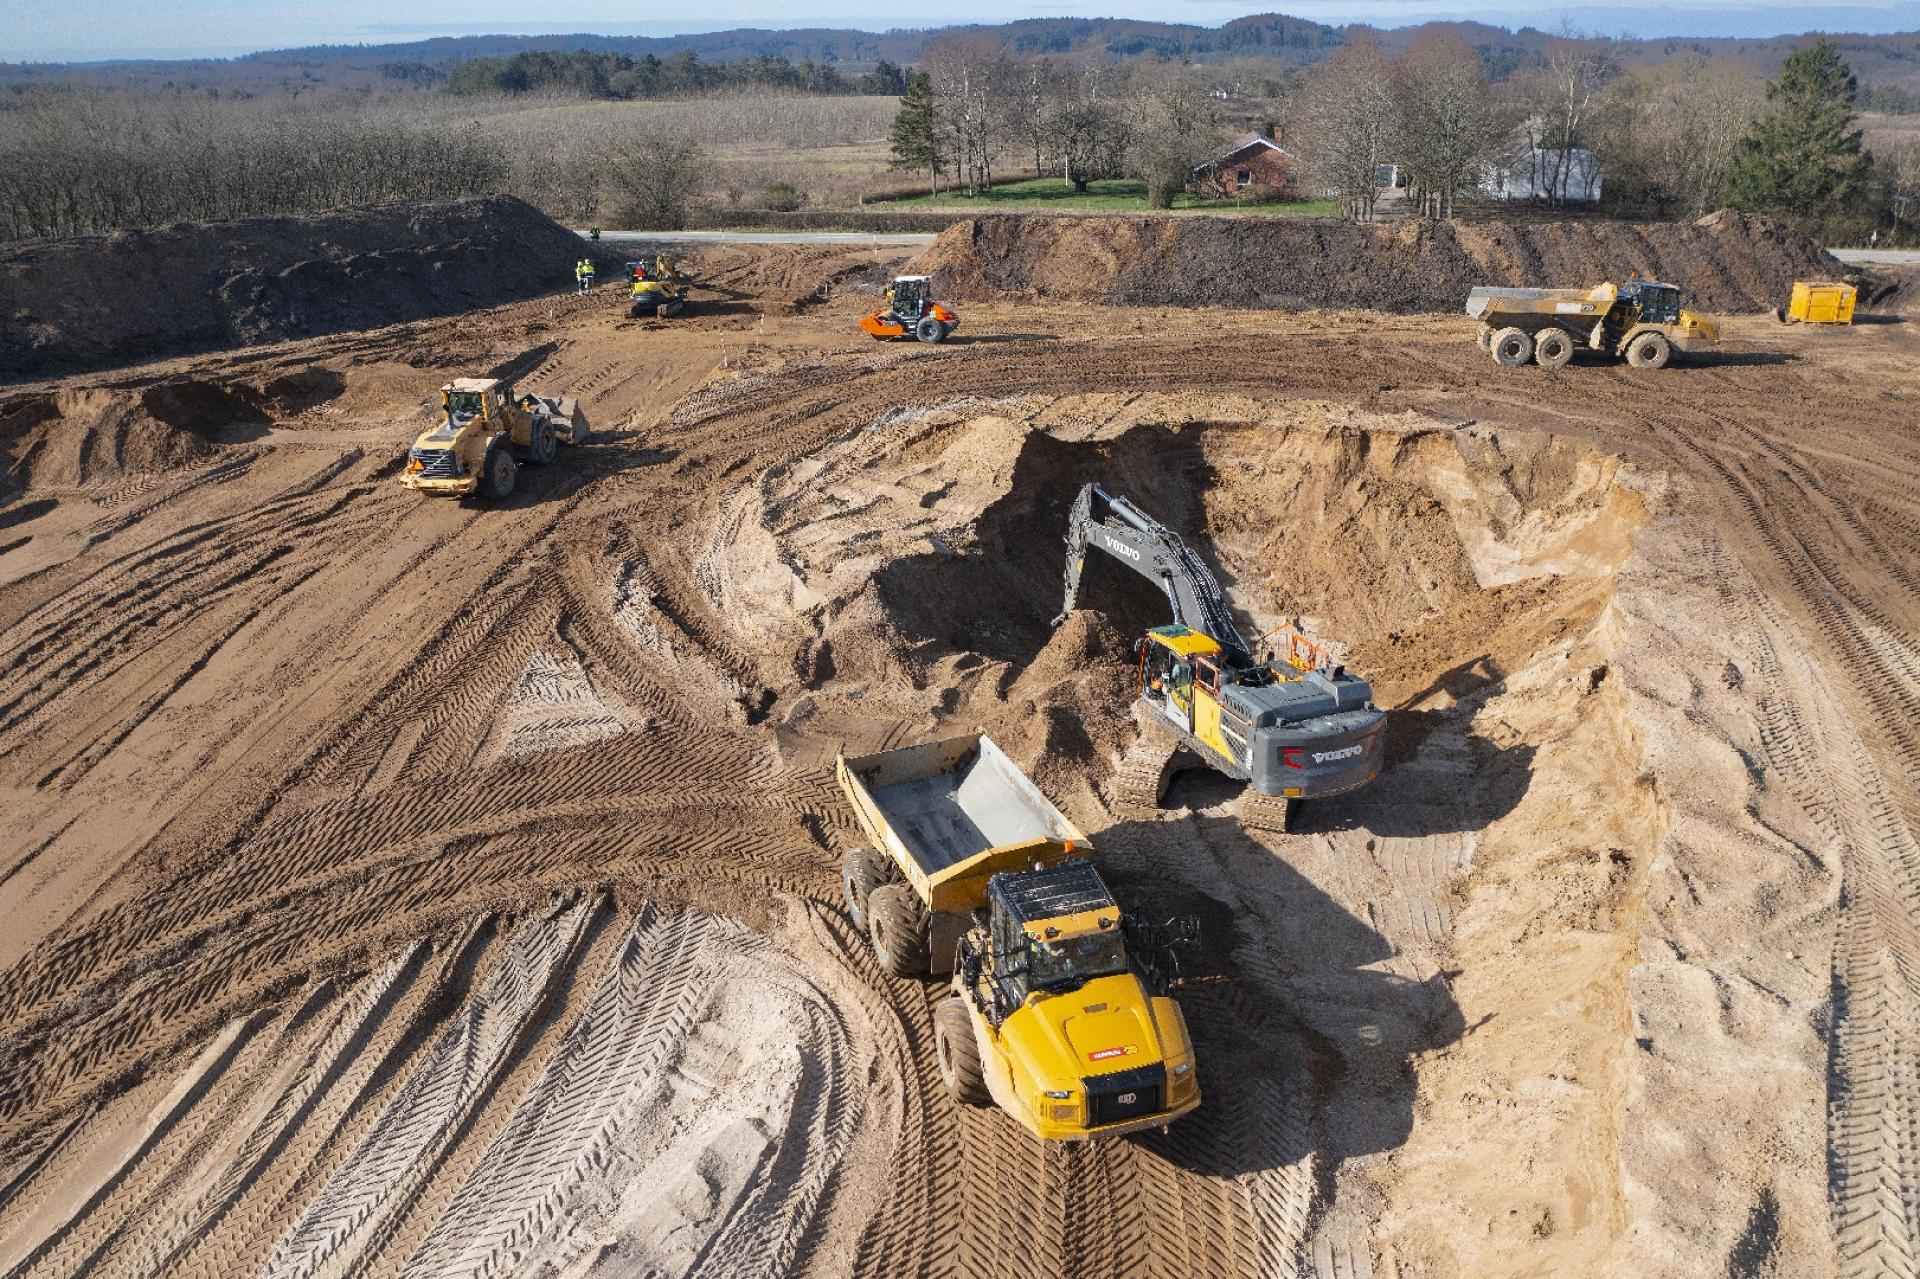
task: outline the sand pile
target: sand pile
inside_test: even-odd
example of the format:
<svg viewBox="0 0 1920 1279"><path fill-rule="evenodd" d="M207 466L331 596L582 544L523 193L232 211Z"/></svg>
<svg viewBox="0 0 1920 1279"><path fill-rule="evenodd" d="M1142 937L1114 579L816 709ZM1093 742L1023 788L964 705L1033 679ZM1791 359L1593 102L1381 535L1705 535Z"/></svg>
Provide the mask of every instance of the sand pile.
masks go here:
<svg viewBox="0 0 1920 1279"><path fill-rule="evenodd" d="M28 376L104 367L201 350L256 344L445 315L551 292L571 285L571 262L582 253L581 240L520 200L499 196L442 202L411 202L308 216L181 224L152 230L70 238L0 251L0 376Z"/></svg>
<svg viewBox="0 0 1920 1279"><path fill-rule="evenodd" d="M274 418L306 407L339 392L338 376L318 369L255 381L175 376L137 387L98 386L41 393L31 392L0 399L0 451L7 457L8 483L61 488L96 484L192 464L260 433Z"/></svg>
<svg viewBox="0 0 1920 1279"><path fill-rule="evenodd" d="M1531 224L1399 222L1363 225L1333 219L990 216L957 223L911 263L912 269L936 275L940 290L957 298L1020 297L1133 305L1223 305L1274 309L1361 308L1400 312L1456 312L1474 285L1535 286L1579 284L1638 275L1671 281L1693 292L1703 307L1724 312L1760 312L1784 302L1795 279L1842 277L1848 270L1808 238L1775 221L1724 211L1690 224L1587 221Z"/></svg>

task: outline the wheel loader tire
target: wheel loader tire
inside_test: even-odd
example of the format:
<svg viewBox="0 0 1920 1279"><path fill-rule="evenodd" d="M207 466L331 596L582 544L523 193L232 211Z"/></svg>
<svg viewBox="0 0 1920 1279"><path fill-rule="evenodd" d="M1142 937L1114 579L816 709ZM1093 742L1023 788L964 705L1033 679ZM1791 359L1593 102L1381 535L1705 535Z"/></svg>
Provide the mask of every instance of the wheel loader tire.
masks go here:
<svg viewBox="0 0 1920 1279"><path fill-rule="evenodd" d="M510 449L499 442L490 445L484 458L478 485L478 494L490 500L504 500L510 496L515 486L518 468Z"/></svg>
<svg viewBox="0 0 1920 1279"><path fill-rule="evenodd" d="M1626 362L1633 368L1656 370L1667 366L1672 354L1672 345L1664 335L1656 332L1647 332L1635 337L1629 344L1625 353Z"/></svg>
<svg viewBox="0 0 1920 1279"><path fill-rule="evenodd" d="M873 889L867 900L867 922L870 939L881 967L890 974L899 977L915 977L926 972L928 965L928 921L926 908L908 884L890 883Z"/></svg>
<svg viewBox="0 0 1920 1279"><path fill-rule="evenodd" d="M546 465L551 463L557 455L558 445L556 430L550 421L543 420L536 423L533 429L529 461L536 465Z"/></svg>
<svg viewBox="0 0 1920 1279"><path fill-rule="evenodd" d="M1490 341L1490 351L1495 362L1503 366L1512 367L1523 365L1532 358L1534 350L1534 339L1526 331L1516 327L1506 327L1495 333Z"/></svg>
<svg viewBox="0 0 1920 1279"><path fill-rule="evenodd" d="M946 335L945 326L936 318L929 316L923 318L916 327L915 335L920 341L931 344L936 344L942 341Z"/></svg>
<svg viewBox="0 0 1920 1279"><path fill-rule="evenodd" d="M986 1084L977 1041L971 1017L961 997L956 995L941 1001L934 1013L936 1052L942 1079L956 1101L967 1106L984 1106L990 1104L991 1096Z"/></svg>
<svg viewBox="0 0 1920 1279"><path fill-rule="evenodd" d="M843 859L842 877L843 891L851 919L856 928L864 930L868 928L868 900L874 889L888 882L891 865L873 849L862 846L849 850Z"/></svg>
<svg viewBox="0 0 1920 1279"><path fill-rule="evenodd" d="M1534 342L1534 359L1542 368L1559 369L1570 361L1574 353L1574 344L1570 335L1559 329L1547 329L1537 335Z"/></svg>

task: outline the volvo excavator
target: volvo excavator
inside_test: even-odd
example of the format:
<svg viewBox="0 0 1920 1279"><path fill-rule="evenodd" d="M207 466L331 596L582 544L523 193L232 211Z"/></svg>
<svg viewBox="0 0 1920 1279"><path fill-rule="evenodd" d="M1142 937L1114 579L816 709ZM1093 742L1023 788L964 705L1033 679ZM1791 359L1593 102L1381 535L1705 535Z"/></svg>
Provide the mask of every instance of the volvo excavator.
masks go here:
<svg viewBox="0 0 1920 1279"><path fill-rule="evenodd" d="M1142 732L1122 764L1117 786L1122 816L1147 816L1159 808L1176 757L1183 750L1218 771L1249 783L1239 812L1243 826L1284 832L1292 807L1300 801L1345 793L1371 782L1382 766L1385 714L1373 705L1369 684L1345 669L1331 648L1290 624L1261 637L1259 644L1279 644L1278 655L1258 655L1241 635L1223 592L1209 567L1180 537L1127 500L1090 483L1079 493L1069 521L1063 621L1076 608L1088 550L1097 548L1161 588L1172 607L1173 624L1153 628L1135 645L1139 655L1134 716Z"/></svg>

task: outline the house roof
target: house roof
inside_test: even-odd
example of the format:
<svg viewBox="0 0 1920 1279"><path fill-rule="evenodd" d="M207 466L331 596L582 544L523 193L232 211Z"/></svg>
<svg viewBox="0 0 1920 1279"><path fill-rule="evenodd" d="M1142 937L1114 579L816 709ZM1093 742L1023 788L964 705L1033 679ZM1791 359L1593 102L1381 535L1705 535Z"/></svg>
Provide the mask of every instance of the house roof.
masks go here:
<svg viewBox="0 0 1920 1279"><path fill-rule="evenodd" d="M1272 140L1256 132L1248 132L1235 139L1228 149L1206 164L1195 166L1194 172L1198 173L1212 165L1222 164L1256 148L1264 148L1289 159L1294 158L1292 154Z"/></svg>

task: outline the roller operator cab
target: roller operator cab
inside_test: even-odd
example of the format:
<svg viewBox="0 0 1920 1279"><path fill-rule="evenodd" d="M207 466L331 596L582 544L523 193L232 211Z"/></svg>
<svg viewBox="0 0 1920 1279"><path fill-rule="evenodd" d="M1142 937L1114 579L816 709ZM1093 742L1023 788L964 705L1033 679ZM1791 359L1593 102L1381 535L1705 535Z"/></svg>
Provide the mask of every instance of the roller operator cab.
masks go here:
<svg viewBox="0 0 1920 1279"><path fill-rule="evenodd" d="M1198 933L1190 918L1152 927L1124 914L1095 867L1088 861L1070 860L1042 869L994 874L988 882L985 905L959 944L952 997L936 1010L936 1035L943 1078L962 1102L996 1104L1042 1140L1085 1140L1168 1124L1201 1104L1193 1047L1179 1006L1166 992L1177 974L1175 953Z"/></svg>
<svg viewBox="0 0 1920 1279"><path fill-rule="evenodd" d="M1197 742L1216 769L1244 779L1261 795L1291 800L1333 796L1365 786L1379 774L1384 753L1380 746L1385 716L1372 704L1370 684L1326 659L1306 637L1290 632L1287 659L1239 669L1226 664L1220 645L1207 636L1180 625L1151 629L1140 643L1137 697L1149 716L1161 716L1191 744Z"/></svg>

